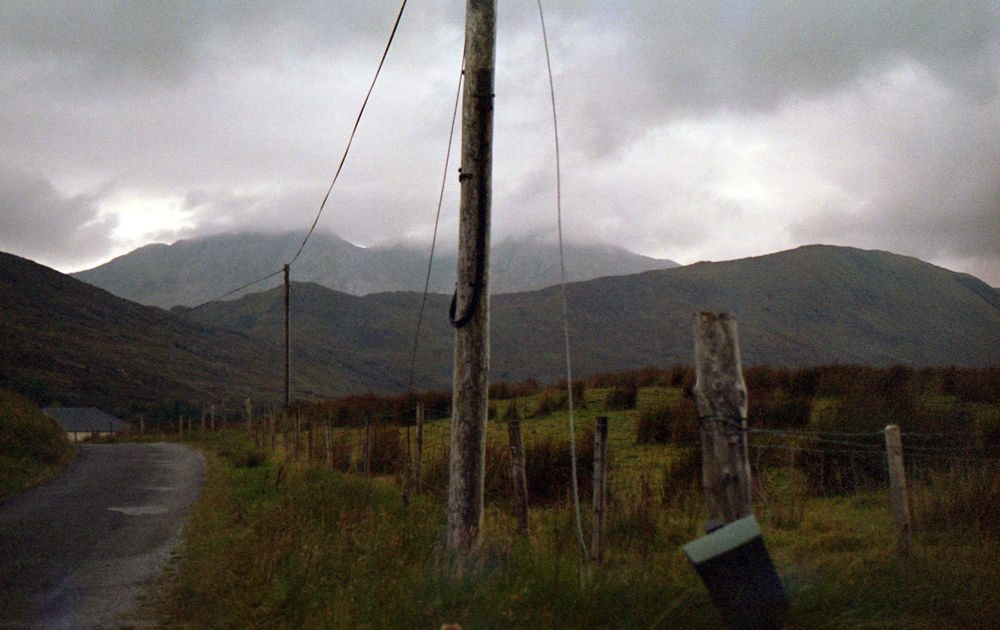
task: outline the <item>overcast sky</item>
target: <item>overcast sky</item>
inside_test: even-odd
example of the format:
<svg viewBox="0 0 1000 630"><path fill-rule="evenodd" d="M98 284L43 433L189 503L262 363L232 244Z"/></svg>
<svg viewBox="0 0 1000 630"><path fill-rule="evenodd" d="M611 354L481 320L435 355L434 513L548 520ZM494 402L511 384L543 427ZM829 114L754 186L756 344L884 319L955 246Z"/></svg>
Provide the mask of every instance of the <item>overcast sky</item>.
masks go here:
<svg viewBox="0 0 1000 630"><path fill-rule="evenodd" d="M971 273L1000 288L1000 1L882 0L544 0L560 127L564 227L567 238L597 240L682 263L740 258L817 242L887 250ZM305 230L317 213L400 6L397 0L136 0L12 0L0 5L0 248L68 272L90 267L145 244L238 230ZM318 228L365 246L404 240L430 241L461 60L465 6L460 0L410 0L352 150ZM551 235L556 225L552 116L536 0L499 0L493 239L530 232ZM454 247L457 231L457 141L440 229L442 247Z"/></svg>

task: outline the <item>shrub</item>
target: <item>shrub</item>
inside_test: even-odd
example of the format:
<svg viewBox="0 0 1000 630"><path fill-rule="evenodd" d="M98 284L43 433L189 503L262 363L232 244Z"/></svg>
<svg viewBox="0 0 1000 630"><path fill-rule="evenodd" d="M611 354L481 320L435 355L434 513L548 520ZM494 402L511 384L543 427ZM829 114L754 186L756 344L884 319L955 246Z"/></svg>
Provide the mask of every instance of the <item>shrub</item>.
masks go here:
<svg viewBox="0 0 1000 630"><path fill-rule="evenodd" d="M626 383L614 387L607 395L605 401L605 408L609 411L619 411L635 409L637 404L638 396L638 387L633 383Z"/></svg>
<svg viewBox="0 0 1000 630"><path fill-rule="evenodd" d="M399 427L383 425L372 426L370 450L369 469L370 474L391 474L402 471L405 467L406 461L406 450L401 437Z"/></svg>
<svg viewBox="0 0 1000 630"><path fill-rule="evenodd" d="M697 415L694 402L690 399L684 399L661 405L655 408L641 411L636 424L636 444L665 444L669 442L677 444L686 444L699 441L699 429Z"/></svg>

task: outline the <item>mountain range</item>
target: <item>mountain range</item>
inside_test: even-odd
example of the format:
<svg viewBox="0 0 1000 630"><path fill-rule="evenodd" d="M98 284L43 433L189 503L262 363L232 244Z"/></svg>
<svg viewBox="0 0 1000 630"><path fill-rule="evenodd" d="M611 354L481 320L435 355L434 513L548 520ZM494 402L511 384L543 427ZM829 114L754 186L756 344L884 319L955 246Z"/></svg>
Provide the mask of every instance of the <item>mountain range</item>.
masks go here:
<svg viewBox="0 0 1000 630"><path fill-rule="evenodd" d="M737 316L743 364L786 366L843 363L874 365L951 365L973 367L1000 364L1000 291L975 278L887 252L818 245L753 258L699 264L568 284L566 288L574 377L657 365L690 364L693 354L691 314L703 310L725 310ZM282 388L283 291L280 287L226 301L218 301L181 313L136 304L24 259L0 254L0 350L5 361L0 369L0 384L66 403L108 406L126 401L241 401L248 396L276 401ZM403 291L355 296L311 283L291 284L293 397L312 399L349 393L392 392L451 387L453 332L446 318L450 296ZM554 381L566 376L559 286L540 290L491 296L492 382ZM419 338L415 325L424 306Z"/></svg>
<svg viewBox="0 0 1000 630"><path fill-rule="evenodd" d="M226 297L237 297L279 285L282 266L293 259L302 244L305 233L289 232L281 234L245 233L223 234L167 244L149 244L97 267L71 274L76 278L134 302L168 308L178 305L193 306L215 299L260 278L273 277ZM430 250L403 245L362 248L334 235L318 232L312 234L290 273L296 282L313 282L334 290L358 296L394 291L424 291ZM504 239L491 247L491 287L494 294L529 291L559 284L561 277L558 245L536 236ZM674 261L647 257L608 245L576 245L564 247L567 281L580 281L605 276L618 276L678 266ZM429 280L430 293L451 293L454 288L457 261L455 254L436 252Z"/></svg>

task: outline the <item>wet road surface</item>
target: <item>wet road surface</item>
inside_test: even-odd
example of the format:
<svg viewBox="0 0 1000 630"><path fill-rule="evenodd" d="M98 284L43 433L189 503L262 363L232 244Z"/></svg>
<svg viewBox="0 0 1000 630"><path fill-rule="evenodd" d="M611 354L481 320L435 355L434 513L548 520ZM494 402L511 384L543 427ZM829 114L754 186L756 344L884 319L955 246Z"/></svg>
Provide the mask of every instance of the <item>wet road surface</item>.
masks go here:
<svg viewBox="0 0 1000 630"><path fill-rule="evenodd" d="M142 620L126 617L136 610L136 597L157 578L175 545L191 505L198 496L205 473L204 461L197 451L175 443L80 445L75 461L58 477L0 506L0 627L4 629L99 629L143 626Z"/></svg>

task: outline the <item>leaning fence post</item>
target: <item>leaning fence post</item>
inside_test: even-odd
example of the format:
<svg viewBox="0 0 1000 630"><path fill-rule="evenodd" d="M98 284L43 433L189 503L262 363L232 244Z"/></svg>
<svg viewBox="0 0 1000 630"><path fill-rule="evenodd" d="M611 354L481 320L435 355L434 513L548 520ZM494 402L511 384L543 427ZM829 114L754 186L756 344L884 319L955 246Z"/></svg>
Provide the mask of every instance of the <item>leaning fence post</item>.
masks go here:
<svg viewBox="0 0 1000 630"><path fill-rule="evenodd" d="M521 432L520 421L514 420L508 424L508 429L514 506L517 519L518 535L525 536L529 535L529 516L526 478L525 457Z"/></svg>
<svg viewBox="0 0 1000 630"><path fill-rule="evenodd" d="M602 416L596 418L594 440L593 516L592 521L592 533L591 550L592 556L597 563L603 563L604 555L603 543L606 508L606 484L608 417Z"/></svg>
<svg viewBox="0 0 1000 630"><path fill-rule="evenodd" d="M897 553L902 558L909 558L911 550L911 528L903 454L900 430L897 425L889 425L884 429L890 486L891 503L896 525L897 541Z"/></svg>
<svg viewBox="0 0 1000 630"><path fill-rule="evenodd" d="M701 312L694 318L696 381L693 389L701 428L703 471L703 483L708 521L704 527L708 532L751 514L751 483L746 436L747 421L747 392L741 369L735 319L728 313Z"/></svg>

